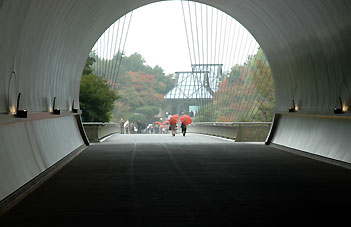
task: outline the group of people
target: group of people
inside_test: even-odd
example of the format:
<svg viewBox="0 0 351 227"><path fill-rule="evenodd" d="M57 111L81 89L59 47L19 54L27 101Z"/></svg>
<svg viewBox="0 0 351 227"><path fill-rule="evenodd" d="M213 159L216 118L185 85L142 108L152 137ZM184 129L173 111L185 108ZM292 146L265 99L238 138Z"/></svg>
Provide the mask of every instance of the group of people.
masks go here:
<svg viewBox="0 0 351 227"><path fill-rule="evenodd" d="M139 119L136 123L132 122L130 124L129 120L125 121L121 117L120 124L120 133L123 134L141 134L142 132L142 124L140 120Z"/></svg>
<svg viewBox="0 0 351 227"><path fill-rule="evenodd" d="M172 136L175 136L177 128L177 124L172 124L174 125L170 125L170 129L172 130ZM185 136L187 128L187 125L186 125L182 123L181 126L183 136Z"/></svg>
<svg viewBox="0 0 351 227"><path fill-rule="evenodd" d="M159 126L161 125L155 123L153 124L149 124L147 128L145 129L145 133L148 134L168 134L169 130L168 128L164 126Z"/></svg>
<svg viewBox="0 0 351 227"><path fill-rule="evenodd" d="M142 125L141 121L137 120L136 124L133 122L130 123L129 120L125 121L121 117L120 124L120 133L123 134L141 134L142 132L143 125ZM160 125L156 124L154 125L150 124L146 127L145 132L148 134L168 134L168 130L164 127L160 127ZM177 124L174 124L169 126L169 130L173 131L172 132L172 136L175 136L177 128ZM187 128L187 125L186 125L182 123L181 126L183 136L185 136Z"/></svg>

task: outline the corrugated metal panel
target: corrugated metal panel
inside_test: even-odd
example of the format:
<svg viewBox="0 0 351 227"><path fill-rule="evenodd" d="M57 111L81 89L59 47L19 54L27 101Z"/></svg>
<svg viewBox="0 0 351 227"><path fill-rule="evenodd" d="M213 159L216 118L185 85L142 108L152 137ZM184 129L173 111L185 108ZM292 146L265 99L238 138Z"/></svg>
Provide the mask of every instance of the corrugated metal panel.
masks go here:
<svg viewBox="0 0 351 227"><path fill-rule="evenodd" d="M351 10L347 2L341 0L329 1L306 1L302 0L292 1L285 0L279 1L269 0L265 1L219 0L214 2L205 0L201 2L210 4L226 12L238 20L251 32L265 52L273 71L276 90L276 102L278 111L285 111L289 106L291 98L295 98L296 103L304 110L329 110L335 106L339 94L350 105L351 83L350 70L350 48ZM55 0L48 1L42 0L30 1L6 0L3 4L0 16L0 35L1 43L0 60L1 80L6 82L1 84L0 95L0 112L8 112L8 107L6 101L7 82L13 69L17 72L19 92L23 92L24 104L30 111L47 111L52 104L52 100L55 95L60 108L64 110L68 108L73 99L78 101L80 76L86 57L97 39L109 25L129 11L143 5L154 1L141 0L137 1L115 0L96 1L92 0L59 1Z"/></svg>
<svg viewBox="0 0 351 227"><path fill-rule="evenodd" d="M0 125L0 183L0 200L1 200L48 168L80 146L84 143L79 132L76 119L73 115L67 117L53 118L49 119L30 121L24 121L19 123Z"/></svg>
<svg viewBox="0 0 351 227"><path fill-rule="evenodd" d="M313 116L315 117L301 116L281 115L279 121L275 135L273 139L273 143L296 149L337 160L349 163L351 163L351 117L348 118L344 117L339 118L333 117Z"/></svg>

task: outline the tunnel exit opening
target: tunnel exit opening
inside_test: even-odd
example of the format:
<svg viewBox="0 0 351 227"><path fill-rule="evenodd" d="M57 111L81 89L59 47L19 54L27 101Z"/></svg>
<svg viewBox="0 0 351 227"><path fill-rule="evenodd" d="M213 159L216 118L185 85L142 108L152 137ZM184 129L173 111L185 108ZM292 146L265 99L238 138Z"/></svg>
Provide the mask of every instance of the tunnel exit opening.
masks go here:
<svg viewBox="0 0 351 227"><path fill-rule="evenodd" d="M235 122L271 122L274 114L274 88L272 74L269 64L262 50L254 38L241 24L225 13L208 5L192 2L175 1L171 2L161 2L150 4L128 13L110 26L95 44L89 56L91 72L103 78L118 95L110 116L110 121L119 124L122 120L128 123L124 132L133 133L130 126L138 121L142 121L143 133L162 133L168 125L159 125L154 122L167 122L172 115L181 115L186 114L192 117L194 124L213 123L221 123L222 127L229 125L233 126ZM90 109L83 109L83 120L88 121L84 116ZM152 53L142 46L152 46ZM164 66L160 64L148 65L155 62L163 62ZM149 34L153 34L151 39L145 38ZM176 49L166 48L174 45ZM163 37L155 42L156 37ZM155 15L148 18L144 15Z"/></svg>

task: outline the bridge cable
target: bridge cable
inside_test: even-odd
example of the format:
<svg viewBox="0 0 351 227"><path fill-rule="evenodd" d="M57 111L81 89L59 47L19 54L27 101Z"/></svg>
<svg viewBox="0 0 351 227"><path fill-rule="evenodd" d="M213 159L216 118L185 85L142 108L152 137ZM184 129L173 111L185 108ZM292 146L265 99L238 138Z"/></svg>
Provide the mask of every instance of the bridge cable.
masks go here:
<svg viewBox="0 0 351 227"><path fill-rule="evenodd" d="M198 65L195 64L194 66L194 70L197 71L201 70L200 66L201 62L201 56L200 52L199 37L198 24L197 9L196 7L197 3L193 2L194 8L195 25L197 49L197 59L198 59L197 63ZM200 77L200 82L202 82L203 81L201 75L203 74L201 73L196 72L196 77ZM205 89L203 84L201 91L202 90L203 93L202 98L204 98L205 94ZM190 10L189 12L189 16L191 17ZM194 54L195 57L196 53L196 51ZM190 4L189 6L189 11L190 9ZM188 3L189 5L189 0ZM194 45L195 47L195 42ZM202 18L201 19L202 21ZM195 48L194 49L195 51Z"/></svg>
<svg viewBox="0 0 351 227"><path fill-rule="evenodd" d="M186 21L186 17L184 7L183 0L181 0L181 4L183 16L185 29L187 42L189 55L191 67L192 68L193 63L191 51L189 34L188 33L188 29ZM195 75L191 75L193 74L187 76L192 76L194 85L193 91L195 94L196 102L199 107L199 100L197 96L198 95L196 91L197 91L196 84Z"/></svg>
<svg viewBox="0 0 351 227"><path fill-rule="evenodd" d="M238 62L239 60L240 54L239 54L242 44L244 38L244 34L245 32L241 26L239 27L240 41L239 43L239 36L237 37L237 41L235 47L235 51L234 55L233 62ZM240 97L240 93L237 94L235 94L231 99L235 101L236 99L237 105L239 105L238 111L239 110L243 107L242 106L240 102L243 100ZM242 77L241 73L242 67L243 66L239 65L239 76ZM240 90L238 91L242 92L243 88L244 90L243 86L240 86L239 88ZM231 115L231 118L233 118L234 113L235 115L234 110ZM238 78L237 82L241 82L241 78ZM239 46L239 50L238 51L237 46ZM243 85L245 85L244 83ZM234 85L235 87L235 84Z"/></svg>
<svg viewBox="0 0 351 227"><path fill-rule="evenodd" d="M112 33L117 35L113 36L115 37L114 46L113 52L112 61L110 65L110 72L111 78L110 83L111 87L113 83L112 79L115 72L115 65L117 60L118 62L118 57L120 53L119 52L117 49L118 43L118 38L120 30L120 24L121 20L119 18L117 25L117 29L116 33L114 32ZM114 28L116 25L116 23L114 23ZM116 56L116 51L117 51L117 55Z"/></svg>
<svg viewBox="0 0 351 227"><path fill-rule="evenodd" d="M230 107L227 103L229 99L230 95L228 91L229 87L230 89L229 82L230 84L229 75L231 67L230 66L231 62L231 58L233 51L233 46L234 40L231 40L230 38L232 26L232 21L234 20L231 20L230 25L230 29L228 37L231 41L230 44L231 44L230 47L227 52L226 59L223 63L224 64L223 67L222 71L223 75L220 83L225 83L222 87L221 85L221 90L223 90L220 94L219 92L218 98L222 103L226 106L225 110L226 109L225 113L227 113L228 108L230 108ZM227 118L225 118L222 116L221 115L221 119L228 121ZM234 30L233 35L235 35L235 31ZM234 28L236 29L236 23ZM218 103L218 106L222 104ZM229 39L228 42L229 44ZM229 51L229 55L228 53Z"/></svg>
<svg viewBox="0 0 351 227"><path fill-rule="evenodd" d="M230 63L230 57L233 50L233 41L229 43L229 38L232 32L232 21L230 21L229 32L229 34L227 40L228 40L227 42L230 47L228 46L226 53L225 61L222 63L224 64L222 70L222 77L220 81L220 83L225 83L223 86L224 89L227 90L229 86L228 85L229 82L228 77L229 79L228 74L230 73L229 69L230 71L229 61ZM220 101L221 99L225 102L227 98L227 95L223 92L221 93L219 93L218 97ZM222 103L218 103L219 106ZM218 87L220 85L219 83ZM220 89L219 87L218 89ZM222 118L223 120L223 117Z"/></svg>
<svg viewBox="0 0 351 227"><path fill-rule="evenodd" d="M116 78L117 76L116 81L118 80L119 72L121 64L123 57L124 50L125 48L126 42L128 35L131 22L133 13L133 10L130 15L129 23L128 24L126 33L124 42L122 50L120 53L120 59L117 70L116 76Z"/></svg>
<svg viewBox="0 0 351 227"><path fill-rule="evenodd" d="M252 116L255 110L257 111L255 112L257 115L257 112L262 105L263 105L261 101L262 97L265 97L257 91L256 92L256 99L255 97L256 102L251 104L251 112L249 112L249 116ZM263 75L267 75L266 74L269 69L269 66L268 61L265 59L264 63L260 72L261 75L263 73L261 72L265 69L267 64L268 64L268 66ZM271 80L273 78L269 77L265 77L263 76L262 78L263 84L267 84L267 81ZM265 94L269 92L269 90L267 90ZM263 55L262 55L261 60L262 62L263 56ZM257 83L255 84L259 84L261 83ZM259 106L259 107L256 106L260 105Z"/></svg>
<svg viewBox="0 0 351 227"><path fill-rule="evenodd" d="M227 68L228 77L225 79L227 79L227 83L225 85L223 93L224 97L224 103L228 103L229 106L229 111L232 107L229 104L230 97L230 93L228 91L231 86L230 85L230 80L231 74L230 76L231 71L235 66L234 64L231 68L230 64L235 61L232 60L234 55L233 56L234 51L235 53L234 42L236 47L237 42L233 39L231 42L230 54L229 56ZM234 38L237 30L237 24L238 24L235 20L234 25L233 38ZM225 117L226 121L231 121L231 118L226 118ZM227 114L227 111L226 112Z"/></svg>
<svg viewBox="0 0 351 227"><path fill-rule="evenodd" d="M243 87L241 87L241 94L239 94L239 98L240 104L239 109L238 116L242 117L243 113L244 113L246 108L247 108L247 100L250 100L250 96L248 97L247 95L249 91L248 90L249 84L245 83L247 81L251 78L249 74L250 74L249 70L245 68L243 69L246 69L243 74L244 74L243 82L244 82ZM250 54L248 53L245 54L245 51L247 44L249 33L242 27L243 32L242 36L241 43L238 53L238 59L244 59L244 56L248 56ZM244 67L246 63L247 64L248 63L244 62ZM239 119L240 121L242 120L240 119ZM252 38L251 41L252 43Z"/></svg>
<svg viewBox="0 0 351 227"><path fill-rule="evenodd" d="M126 16L124 16L123 19L122 31L121 32L120 41L118 45L118 53L121 53L117 55L117 61L115 65L115 67L118 67L118 56L121 56L119 57L121 60L122 56L121 50L121 46L123 39L124 29L126 21ZM117 87L117 74L116 72L113 76L112 83L113 83L113 87L116 91ZM113 69L116 70L116 69L117 68Z"/></svg>

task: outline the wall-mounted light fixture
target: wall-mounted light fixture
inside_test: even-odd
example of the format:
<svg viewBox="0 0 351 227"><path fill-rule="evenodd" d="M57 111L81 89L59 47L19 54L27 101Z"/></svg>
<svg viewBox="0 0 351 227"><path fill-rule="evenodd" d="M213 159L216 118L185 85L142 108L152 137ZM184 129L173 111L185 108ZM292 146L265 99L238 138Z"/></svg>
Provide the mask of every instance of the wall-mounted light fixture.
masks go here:
<svg viewBox="0 0 351 227"><path fill-rule="evenodd" d="M55 109L56 97L54 97L53 104L53 114L54 114L60 115L60 109L56 108Z"/></svg>
<svg viewBox="0 0 351 227"><path fill-rule="evenodd" d="M341 97L339 95L340 108L335 107L334 110L334 114L343 114L344 112L343 108L342 101Z"/></svg>
<svg viewBox="0 0 351 227"><path fill-rule="evenodd" d="M289 109L289 112L296 112L297 111L297 107L296 107L294 99L292 99L292 105Z"/></svg>
<svg viewBox="0 0 351 227"><path fill-rule="evenodd" d="M72 102L72 112L74 113L78 113L79 112L77 108L74 108L74 99Z"/></svg>
<svg viewBox="0 0 351 227"><path fill-rule="evenodd" d="M25 109L21 109L20 111L19 106L19 105L21 94L20 92L18 95L17 102L16 115L14 116L21 118L27 118L27 110Z"/></svg>

